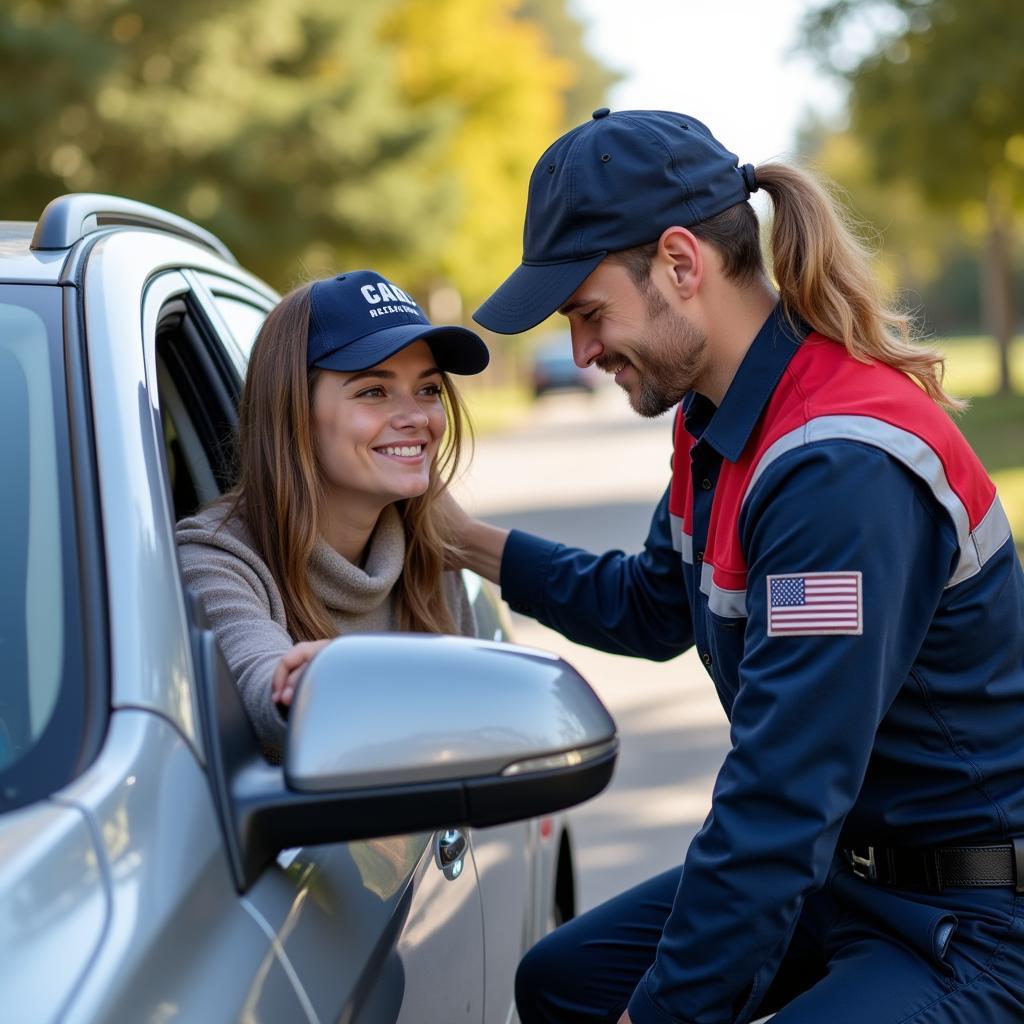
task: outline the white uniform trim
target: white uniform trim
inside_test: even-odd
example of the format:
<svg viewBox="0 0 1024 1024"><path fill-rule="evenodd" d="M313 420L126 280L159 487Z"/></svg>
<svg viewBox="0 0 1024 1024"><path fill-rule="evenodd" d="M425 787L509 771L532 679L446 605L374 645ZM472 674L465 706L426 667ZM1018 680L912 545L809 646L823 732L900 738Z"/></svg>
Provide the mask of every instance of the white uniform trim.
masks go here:
<svg viewBox="0 0 1024 1024"><path fill-rule="evenodd" d="M902 463L923 481L950 516L956 531L960 557L946 586L951 587L975 575L1010 536L1009 523L997 496L983 519L974 531L970 530L967 510L950 485L941 461L931 447L915 434L873 417L850 415L817 417L778 439L762 455L755 469L741 504L741 510L764 472L778 459L792 450L817 441L841 439L865 443L884 451Z"/></svg>
<svg viewBox="0 0 1024 1024"><path fill-rule="evenodd" d="M712 581L713 566L705 561L701 568L699 590L709 598L709 610L720 616L730 618L746 618L746 590L729 590L718 586ZM694 562L692 535L682 532L680 517L671 516L671 526L673 537L673 547L681 553L682 561L689 566Z"/></svg>
<svg viewBox="0 0 1024 1024"><path fill-rule="evenodd" d="M673 550L684 553L684 560L688 563L692 563L692 538L690 535L683 533L682 526L683 521L681 517L675 515L670 513L670 530ZM688 559L685 554L687 543L689 546L690 557Z"/></svg>
<svg viewBox="0 0 1024 1024"><path fill-rule="evenodd" d="M710 610L721 617L732 618L743 618L747 617L746 600L746 589L732 590L720 587L713 582L713 566L705 561L701 571L700 589L708 597Z"/></svg>

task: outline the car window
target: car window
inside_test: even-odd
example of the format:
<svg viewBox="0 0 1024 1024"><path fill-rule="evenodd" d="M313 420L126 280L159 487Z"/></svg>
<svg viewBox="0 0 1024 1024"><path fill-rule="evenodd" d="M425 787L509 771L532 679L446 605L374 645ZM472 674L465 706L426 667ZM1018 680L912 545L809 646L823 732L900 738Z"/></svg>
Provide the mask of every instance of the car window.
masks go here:
<svg viewBox="0 0 1024 1024"><path fill-rule="evenodd" d="M79 744L63 735L68 751L38 751L45 738L74 725L83 705L81 669L80 627L74 613L78 594L63 375L60 290L56 288L0 287L0 473L4 496L0 506L0 649L4 682L0 690L0 777L4 806L20 805L60 773L60 766L76 755ZM40 775L31 762L50 762Z"/></svg>
<svg viewBox="0 0 1024 1024"><path fill-rule="evenodd" d="M258 308L242 300L214 292L213 297L214 303L224 318L246 363L257 333L266 316L266 311Z"/></svg>
<svg viewBox="0 0 1024 1024"><path fill-rule="evenodd" d="M216 325L226 352L230 357L240 378L244 378L252 346L271 305L266 296L259 295L238 282L216 275L205 273L197 273L194 278L201 284L197 296L208 311L212 305L213 318L220 321L220 325Z"/></svg>
<svg viewBox="0 0 1024 1024"><path fill-rule="evenodd" d="M198 312L199 297L191 292L168 303L157 317L155 362L167 476L176 521L213 500L231 484L234 474L234 441L237 424L238 379L235 354Z"/></svg>

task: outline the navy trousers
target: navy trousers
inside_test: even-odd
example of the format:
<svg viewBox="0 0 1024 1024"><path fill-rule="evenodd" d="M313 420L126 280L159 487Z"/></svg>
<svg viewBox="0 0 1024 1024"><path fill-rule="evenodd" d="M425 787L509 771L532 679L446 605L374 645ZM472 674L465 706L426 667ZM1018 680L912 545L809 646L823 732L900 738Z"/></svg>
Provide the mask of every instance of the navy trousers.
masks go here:
<svg viewBox="0 0 1024 1024"><path fill-rule="evenodd" d="M833 873L826 889L810 896L774 982L751 1020L776 1012L771 1024L1021 1024L1024 1020L1024 896L1016 896L1011 888L945 890L940 894L889 890L857 878L844 868ZM678 888L679 867L653 878L560 927L535 945L523 958L516 976L516 999L521 1024L616 1024L639 980L654 960L655 950Z"/></svg>

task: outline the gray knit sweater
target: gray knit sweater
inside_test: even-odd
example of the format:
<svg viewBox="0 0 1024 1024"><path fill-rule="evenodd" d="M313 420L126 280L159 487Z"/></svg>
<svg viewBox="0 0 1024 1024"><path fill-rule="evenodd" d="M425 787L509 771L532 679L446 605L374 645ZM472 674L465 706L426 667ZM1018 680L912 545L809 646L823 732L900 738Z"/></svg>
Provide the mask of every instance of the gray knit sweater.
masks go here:
<svg viewBox="0 0 1024 1024"><path fill-rule="evenodd" d="M287 722L271 699L271 677L280 658L296 641L288 634L282 596L266 563L257 555L246 527L235 517L225 523L225 506L219 504L178 523L176 535L183 582L201 596L210 622L239 688L245 706L268 757L280 759ZM370 541L364 568L356 567L319 538L310 562L310 581L315 594L324 601L339 635L394 630L396 626L393 590L403 567L405 543L400 517L393 505L385 508ZM459 573L449 572L445 574L445 595L460 633L474 635L473 614Z"/></svg>

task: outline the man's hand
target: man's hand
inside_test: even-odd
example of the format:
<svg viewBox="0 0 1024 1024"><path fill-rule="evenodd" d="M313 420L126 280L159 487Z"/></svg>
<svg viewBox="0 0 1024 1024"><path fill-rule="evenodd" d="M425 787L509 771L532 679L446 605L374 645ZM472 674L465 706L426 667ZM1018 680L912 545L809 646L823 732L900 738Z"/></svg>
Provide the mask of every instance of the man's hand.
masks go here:
<svg viewBox="0 0 1024 1024"><path fill-rule="evenodd" d="M449 552L446 562L449 569L467 568L495 583L500 583L501 559L509 531L472 518L462 508L446 488L438 497L435 507L445 522L449 541L457 546L457 550Z"/></svg>
<svg viewBox="0 0 1024 1024"><path fill-rule="evenodd" d="M632 1024L630 1016L628 1010L626 1010L619 1019L618 1024Z"/></svg>
<svg viewBox="0 0 1024 1024"><path fill-rule="evenodd" d="M437 497L434 507L444 527L445 539L455 546L446 550L446 569L457 570L467 566L464 560L467 534L471 532L473 521L452 495L446 486Z"/></svg>
<svg viewBox="0 0 1024 1024"><path fill-rule="evenodd" d="M325 640L301 642L296 644L282 656L274 670L271 683L272 700L284 707L289 707L292 701L299 676L309 661L331 641Z"/></svg>

